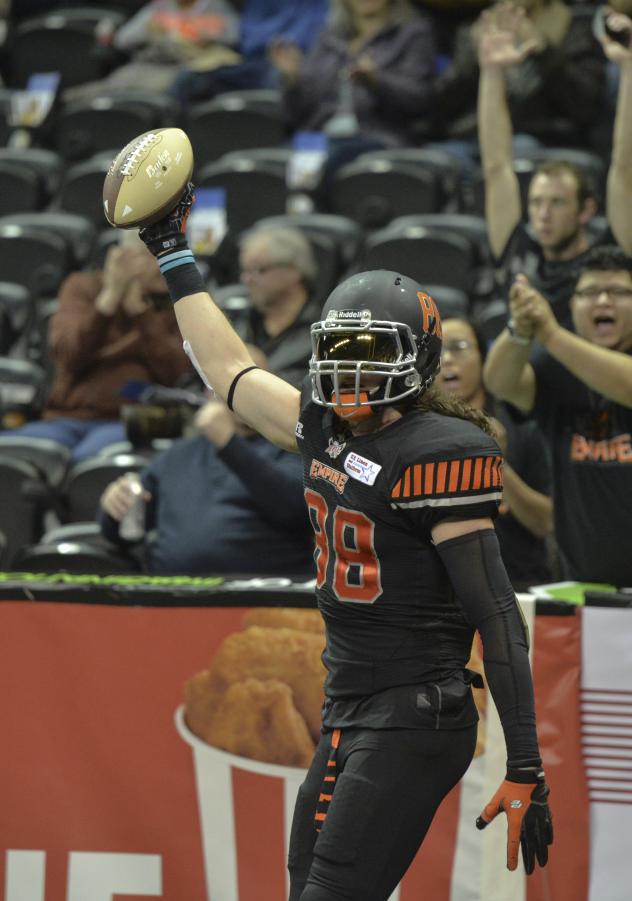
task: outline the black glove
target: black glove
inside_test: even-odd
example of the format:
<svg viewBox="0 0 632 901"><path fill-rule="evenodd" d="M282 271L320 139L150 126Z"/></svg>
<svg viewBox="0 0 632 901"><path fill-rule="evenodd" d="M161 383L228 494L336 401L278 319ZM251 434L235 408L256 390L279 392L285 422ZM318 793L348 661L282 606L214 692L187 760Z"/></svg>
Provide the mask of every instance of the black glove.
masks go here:
<svg viewBox="0 0 632 901"><path fill-rule="evenodd" d="M189 182L176 206L168 215L151 225L139 229L139 236L155 256L159 257L164 253L188 246L185 235L187 222L192 207L195 201L194 188L193 182Z"/></svg>
<svg viewBox="0 0 632 901"><path fill-rule="evenodd" d="M548 860L548 847L553 841L553 831L552 816L548 804L549 788L544 779L544 773L540 767L526 767L524 768L508 768L506 778L476 821L477 829L484 829L502 810L506 813L508 822L507 865L508 870L515 870L518 862L518 847L521 846L524 865L527 874L532 874L536 859L541 867L545 866Z"/></svg>

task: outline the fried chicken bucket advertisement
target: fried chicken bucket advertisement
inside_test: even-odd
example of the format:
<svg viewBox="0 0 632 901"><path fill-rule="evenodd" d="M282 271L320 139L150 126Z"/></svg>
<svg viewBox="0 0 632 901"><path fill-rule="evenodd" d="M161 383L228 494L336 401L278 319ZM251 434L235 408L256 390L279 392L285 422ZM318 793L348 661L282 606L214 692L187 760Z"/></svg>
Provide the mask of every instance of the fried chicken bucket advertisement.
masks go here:
<svg viewBox="0 0 632 901"><path fill-rule="evenodd" d="M325 634L317 610L264 607L126 607L97 604L2 601L0 671L3 740L0 744L0 898L4 901L129 901L137 897L175 901L284 901L288 890L285 863L295 796L318 739L324 674L321 658ZM502 778L505 754L500 725L491 700L481 691L476 701L482 719L476 756L461 784L447 797L418 856L389 901L583 901L589 901L589 800L580 739L581 617L535 617L530 604L534 672L542 746L553 798L556 835L550 866L531 879L504 869L506 831L500 820L482 834L474 828L475 818Z"/></svg>

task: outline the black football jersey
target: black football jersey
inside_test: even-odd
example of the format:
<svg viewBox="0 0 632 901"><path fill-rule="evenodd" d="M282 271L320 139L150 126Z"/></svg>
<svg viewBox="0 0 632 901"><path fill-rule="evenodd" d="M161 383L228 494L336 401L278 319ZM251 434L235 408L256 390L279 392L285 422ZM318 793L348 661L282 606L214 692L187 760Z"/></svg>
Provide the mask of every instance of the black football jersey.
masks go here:
<svg viewBox="0 0 632 901"><path fill-rule="evenodd" d="M473 632L456 601L449 578L432 542L431 529L444 518L495 517L502 493L501 453L495 441L469 421L421 410L412 411L378 432L356 437L342 432L340 421L331 410L312 403L310 386L305 385L296 439L304 464L305 496L315 536L317 602L326 623L327 641L323 659L327 668L325 725L372 724L371 711L392 709L391 689L436 681L455 672L462 673L471 651Z"/></svg>

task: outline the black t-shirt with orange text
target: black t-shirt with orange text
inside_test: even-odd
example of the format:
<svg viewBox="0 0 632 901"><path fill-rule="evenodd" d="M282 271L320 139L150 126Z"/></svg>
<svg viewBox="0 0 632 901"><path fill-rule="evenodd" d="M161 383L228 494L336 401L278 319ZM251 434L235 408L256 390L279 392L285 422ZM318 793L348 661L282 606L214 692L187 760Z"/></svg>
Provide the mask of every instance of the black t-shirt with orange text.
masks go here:
<svg viewBox="0 0 632 901"><path fill-rule="evenodd" d="M556 536L564 567L564 576L574 580L612 583L621 587L632 586L632 546L630 540L632 523L632 410L610 401L593 391L545 352L534 354L531 361L536 375L536 400L533 413L544 434L551 453L554 489L553 493Z"/></svg>

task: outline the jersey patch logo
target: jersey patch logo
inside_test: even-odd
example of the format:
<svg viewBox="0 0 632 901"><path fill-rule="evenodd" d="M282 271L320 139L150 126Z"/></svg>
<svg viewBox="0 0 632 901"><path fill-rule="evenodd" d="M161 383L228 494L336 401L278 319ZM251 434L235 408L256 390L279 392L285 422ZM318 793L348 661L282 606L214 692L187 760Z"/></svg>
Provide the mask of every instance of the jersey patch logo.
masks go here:
<svg viewBox="0 0 632 901"><path fill-rule="evenodd" d="M349 477L337 470L318 460L313 459L310 468L310 477L316 479L321 479L329 483L335 488L338 493L342 494Z"/></svg>
<svg viewBox="0 0 632 901"><path fill-rule="evenodd" d="M344 470L353 478L368 485L373 485L378 475L382 468L382 466L354 452L350 452L344 462Z"/></svg>
<svg viewBox="0 0 632 901"><path fill-rule="evenodd" d="M296 425L295 431L295 435L297 439L302 439L304 438L303 429L303 423L299 420Z"/></svg>
<svg viewBox="0 0 632 901"><path fill-rule="evenodd" d="M325 452L333 459L337 458L342 452L346 446L346 442L340 443L334 438L330 436Z"/></svg>

